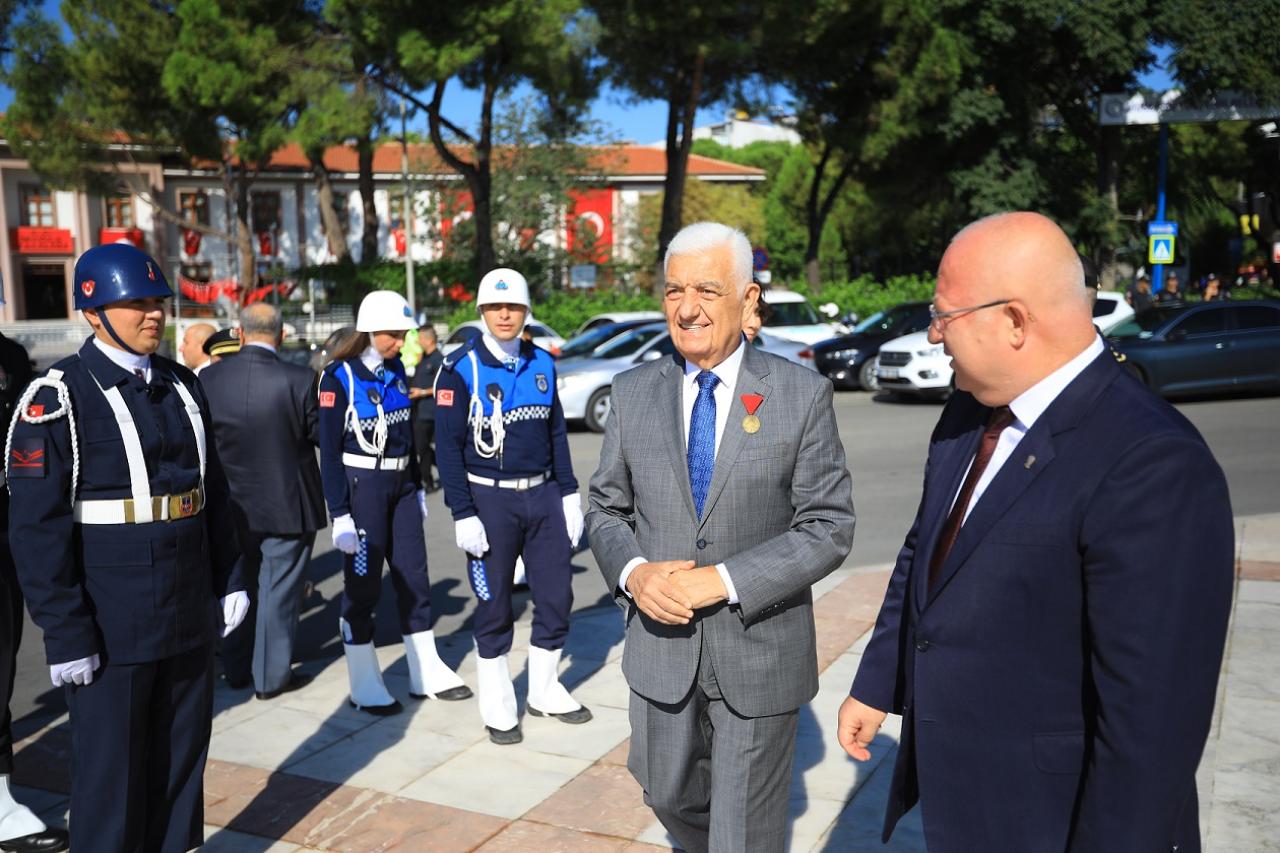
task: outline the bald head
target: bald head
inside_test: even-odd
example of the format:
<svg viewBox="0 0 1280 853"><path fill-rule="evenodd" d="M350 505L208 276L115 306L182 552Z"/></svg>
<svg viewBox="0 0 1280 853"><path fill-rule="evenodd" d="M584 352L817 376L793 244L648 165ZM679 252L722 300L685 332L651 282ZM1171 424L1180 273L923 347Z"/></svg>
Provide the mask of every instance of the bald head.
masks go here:
<svg viewBox="0 0 1280 853"><path fill-rule="evenodd" d="M241 312L241 336L243 343L254 342L266 343L276 346L280 345L283 329L283 321L280 313L271 303L259 302L244 308Z"/></svg>
<svg viewBox="0 0 1280 853"><path fill-rule="evenodd" d="M977 221L960 231L950 244L939 267L935 306L939 313L954 312L931 330L931 339L944 343L956 370L957 387L972 392L986 405L1005 405L1088 347L1096 335L1092 322L1091 302L1079 256L1066 235L1053 221L1037 213L1019 212L994 215Z"/></svg>
<svg viewBox="0 0 1280 853"><path fill-rule="evenodd" d="M179 350L184 364L193 369L207 362L209 358L203 351L203 345L216 330L214 326L208 323L195 323L187 328L179 345Z"/></svg>

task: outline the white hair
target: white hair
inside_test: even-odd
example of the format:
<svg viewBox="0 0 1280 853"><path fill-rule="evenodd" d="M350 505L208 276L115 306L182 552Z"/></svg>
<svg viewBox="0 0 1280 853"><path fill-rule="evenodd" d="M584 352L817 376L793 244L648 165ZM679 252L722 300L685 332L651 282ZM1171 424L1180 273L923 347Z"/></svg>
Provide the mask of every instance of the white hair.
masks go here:
<svg viewBox="0 0 1280 853"><path fill-rule="evenodd" d="M704 221L685 226L674 236L668 245L663 260L664 275L672 257L705 254L722 246L728 246L731 257L731 272L741 295L752 280L753 258L751 243L743 231L723 223Z"/></svg>

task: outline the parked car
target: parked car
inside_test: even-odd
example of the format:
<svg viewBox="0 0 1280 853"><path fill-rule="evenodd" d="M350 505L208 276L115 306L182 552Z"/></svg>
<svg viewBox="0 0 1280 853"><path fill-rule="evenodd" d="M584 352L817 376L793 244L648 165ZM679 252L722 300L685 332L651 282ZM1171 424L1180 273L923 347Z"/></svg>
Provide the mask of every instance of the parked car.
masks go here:
<svg viewBox="0 0 1280 853"><path fill-rule="evenodd" d="M1114 349L1125 356L1125 365L1136 376L1163 397L1237 390L1280 390L1280 301L1211 302L1179 306L1157 307L1134 316L1111 331L1109 338Z"/></svg>
<svg viewBox="0 0 1280 853"><path fill-rule="evenodd" d="M772 311L763 325L776 337L792 340L811 345L847 331L844 326L822 321L813 306L800 294L785 290L765 290L760 296Z"/></svg>
<svg viewBox="0 0 1280 853"><path fill-rule="evenodd" d="M604 345L614 338L634 328L654 322L652 318L645 319L633 319L597 325L584 332L579 333L561 346L558 358L565 359L588 355L597 348Z"/></svg>
<svg viewBox="0 0 1280 853"><path fill-rule="evenodd" d="M616 374L633 366L672 354L674 347L665 322L647 324L627 331L586 355L565 359L557 363L557 387L566 420L583 421L588 428L597 432L603 432L611 407L611 385ZM765 334L757 334L755 345L766 351L813 369L812 352L807 346Z"/></svg>
<svg viewBox="0 0 1280 853"><path fill-rule="evenodd" d="M945 353L943 345L929 343L927 329L897 338L882 345L877 356L875 372L881 389L896 394L938 398L944 398L949 395L953 387L953 372L950 356Z"/></svg>
<svg viewBox="0 0 1280 853"><path fill-rule="evenodd" d="M1122 293L1111 291L1099 291L1093 309L1094 322L1104 335L1120 324L1132 317L1134 313L1133 309L1125 299Z"/></svg>
<svg viewBox="0 0 1280 853"><path fill-rule="evenodd" d="M628 312L611 312L592 316L574 331L574 336L581 336L586 332L600 326L616 323L626 323L631 322L635 325L664 319L664 315L659 311L632 311Z"/></svg>
<svg viewBox="0 0 1280 853"><path fill-rule="evenodd" d="M441 346L441 352L446 356L467 341L484 333L485 328L484 321L478 319L465 322L456 327ZM548 326L535 320L530 320L525 327L533 333L533 342L538 346L550 352L554 355L558 354L561 346L565 343L565 339Z"/></svg>
<svg viewBox="0 0 1280 853"><path fill-rule="evenodd" d="M880 389L876 376L876 356L884 343L907 334L927 330L929 323L929 302L918 301L899 304L874 314L856 326L851 333L817 343L812 347L816 369L831 380L837 388L875 391Z"/></svg>

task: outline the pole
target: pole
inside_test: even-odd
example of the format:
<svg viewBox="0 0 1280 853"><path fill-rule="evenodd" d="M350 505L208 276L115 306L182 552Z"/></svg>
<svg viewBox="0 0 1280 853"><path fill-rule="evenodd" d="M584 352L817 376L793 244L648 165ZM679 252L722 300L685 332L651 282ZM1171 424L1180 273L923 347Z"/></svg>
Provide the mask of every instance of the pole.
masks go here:
<svg viewBox="0 0 1280 853"><path fill-rule="evenodd" d="M402 128L402 173L403 185L402 226L405 232L406 297L416 320L417 312L415 293L415 271L412 252L413 239L412 196L409 181L409 162L407 142L406 101L403 95L400 100L400 113Z"/></svg>
<svg viewBox="0 0 1280 853"><path fill-rule="evenodd" d="M1168 125L1161 123L1159 132L1157 210L1156 220L1160 222L1165 221L1166 209L1166 196L1168 153ZM1152 292L1157 293L1163 290L1166 264L1152 264L1153 268L1152 277Z"/></svg>

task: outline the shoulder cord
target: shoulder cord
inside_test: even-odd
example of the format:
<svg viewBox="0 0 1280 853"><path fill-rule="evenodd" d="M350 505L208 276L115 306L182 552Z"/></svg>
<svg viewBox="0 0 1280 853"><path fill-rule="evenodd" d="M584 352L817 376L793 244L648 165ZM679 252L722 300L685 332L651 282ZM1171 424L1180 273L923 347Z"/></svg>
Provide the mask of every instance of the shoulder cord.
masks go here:
<svg viewBox="0 0 1280 853"><path fill-rule="evenodd" d="M80 466L78 439L74 410L71 404L69 389L65 383L61 381L62 370L50 369L46 376L36 378L29 384L17 403L15 415L10 424L7 434L5 448L5 474L8 481L13 438L16 425L20 419L28 423L39 424L53 421L65 415L69 422L73 463L71 485L70 502L74 507ZM56 410L33 417L27 415L28 407L41 387L48 387L56 390L59 406Z"/></svg>
<svg viewBox="0 0 1280 853"><path fill-rule="evenodd" d="M368 454L379 456L383 454L387 439L388 427L381 399L377 404L377 420L372 433L372 441L366 439L360 424L354 401L355 389L354 375L348 362L343 360L342 364L347 376L347 394L348 400L345 418L347 426L354 434L360 447Z"/></svg>
<svg viewBox="0 0 1280 853"><path fill-rule="evenodd" d="M469 416L473 425L473 442L478 455L484 458L491 458L501 453L505 435L505 428L502 415L502 399L500 395L488 395L493 405L493 415L490 421L493 442L484 442L483 431L485 419L478 372L478 363L474 351L467 352L471 364L473 381L473 388L469 405Z"/></svg>

